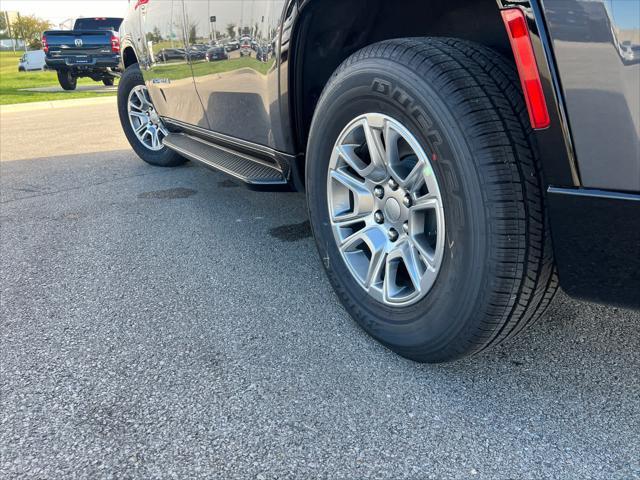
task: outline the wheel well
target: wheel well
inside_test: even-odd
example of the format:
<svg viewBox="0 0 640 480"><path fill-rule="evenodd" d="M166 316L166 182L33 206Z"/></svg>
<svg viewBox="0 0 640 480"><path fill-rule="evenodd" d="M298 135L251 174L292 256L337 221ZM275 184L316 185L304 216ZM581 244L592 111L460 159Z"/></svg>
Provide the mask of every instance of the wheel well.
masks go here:
<svg viewBox="0 0 640 480"><path fill-rule="evenodd" d="M304 153L315 107L322 91L332 74L341 63L354 52L372 43L393 38L423 36L439 36L454 37L474 41L494 49L513 61L510 45L498 7L495 0L413 0L309 0L301 10L293 34L293 53L290 70L290 82L293 108L291 121L296 133L295 141L298 152Z"/></svg>
<svg viewBox="0 0 640 480"><path fill-rule="evenodd" d="M127 68L132 65L139 62L138 61L135 52L132 47L126 47L123 53L123 59L124 67Z"/></svg>

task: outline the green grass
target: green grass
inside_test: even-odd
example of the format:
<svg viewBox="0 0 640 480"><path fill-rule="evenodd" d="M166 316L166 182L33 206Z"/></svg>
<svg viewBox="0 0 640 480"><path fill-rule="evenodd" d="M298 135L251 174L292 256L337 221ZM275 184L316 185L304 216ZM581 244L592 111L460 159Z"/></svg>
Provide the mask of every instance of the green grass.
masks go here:
<svg viewBox="0 0 640 480"><path fill-rule="evenodd" d="M34 72L18 72L18 61L24 52L0 52L0 105L77 98L83 98L110 95L115 95L115 92L85 92L63 91L51 93L21 91L19 89L54 86L59 85L56 74L52 71ZM78 85L93 85L98 83L88 78L82 78L78 80Z"/></svg>
<svg viewBox="0 0 640 480"><path fill-rule="evenodd" d="M32 102L115 95L115 92L86 92L64 91L50 93L21 91L21 89L54 86L59 86L56 73L52 71L36 72L18 72L18 61L23 53L0 52L0 105ZM251 68L264 76L273 67L275 60L271 59L267 62L261 62L251 57L241 57L228 60L213 62L200 61L193 65L193 73L197 77L231 71L241 68ZM174 80L191 77L192 72L187 63L176 64L158 65L157 69L162 71L162 77ZM97 83L88 78L82 78L78 80L78 85L93 85Z"/></svg>
<svg viewBox="0 0 640 480"><path fill-rule="evenodd" d="M265 76L275 62L273 58L267 62L261 62L251 57L241 57L233 59L210 62L203 61L199 61L193 64L193 75L196 77L202 77L208 75L221 73L236 70L242 68L250 68ZM190 66L185 63L178 63L174 64L169 63L165 64L158 64L155 69L158 75L171 80L177 80L190 77L192 73Z"/></svg>

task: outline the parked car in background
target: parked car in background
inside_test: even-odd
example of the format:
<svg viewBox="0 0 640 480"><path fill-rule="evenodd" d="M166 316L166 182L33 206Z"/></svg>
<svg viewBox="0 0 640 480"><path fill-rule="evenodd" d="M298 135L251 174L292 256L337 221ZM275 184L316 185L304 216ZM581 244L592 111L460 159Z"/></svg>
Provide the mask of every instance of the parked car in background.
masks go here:
<svg viewBox="0 0 640 480"><path fill-rule="evenodd" d="M256 48L256 59L259 61L263 62L267 62L269 58L269 55L270 49L268 45L258 45Z"/></svg>
<svg viewBox="0 0 640 480"><path fill-rule="evenodd" d="M120 41L118 31L123 18L113 18L101 17L99 18L80 18L76 20L73 30L52 30L44 32L42 38L43 50L46 55L46 65L57 72L59 82L64 90L75 90L78 77L89 77L96 81L101 81L106 85L114 85L114 80L118 75L118 69L120 62Z"/></svg>
<svg viewBox="0 0 640 480"><path fill-rule="evenodd" d="M192 160L230 175L256 190L298 190L306 193L309 220L323 267L337 296L360 327L389 348L405 357L424 362L442 362L481 352L519 334L544 314L560 284L570 296L640 308L640 63L634 63L633 43L622 43L617 50L611 31L624 32L624 41L636 41L640 32L640 15L633 14L637 1L511 0L287 0L263 2L228 2L228 18L265 19L252 28L260 45L275 41L276 71L263 72L255 62L228 60L228 75L206 62L182 71L182 82L173 81L153 58L144 37L170 25L188 25L191 18L207 18L214 2L184 0L180 11L153 0L143 10L131 8L123 29L124 52L118 106L122 127L134 151L147 163L168 168ZM290 265L272 265L282 270L282 283L304 249L293 243ZM272 295L319 295L306 285ZM252 262L270 252L246 252L238 245L238 253ZM284 196L276 216L285 219L290 209ZM221 242L238 243L232 230L220 233ZM251 38L241 38L243 56L251 52ZM251 208L253 200L235 202L239 210ZM183 34L184 49L194 40ZM211 268L226 268L212 261Z"/></svg>
<svg viewBox="0 0 640 480"><path fill-rule="evenodd" d="M240 47L240 42L236 40L234 40L227 42L225 45L225 49L230 52L230 51L234 51L239 49Z"/></svg>
<svg viewBox="0 0 640 480"><path fill-rule="evenodd" d="M251 56L252 48L250 39L246 39L241 41L240 48L240 56L242 57L247 56Z"/></svg>
<svg viewBox="0 0 640 480"><path fill-rule="evenodd" d="M157 56L160 61L167 62L173 60L186 60L186 49L170 48L165 48L159 51Z"/></svg>
<svg viewBox="0 0 640 480"><path fill-rule="evenodd" d="M18 66L18 71L24 72L27 71L32 71L43 70L46 68L45 57L46 57L44 51L40 50L26 52L20 59Z"/></svg>
<svg viewBox="0 0 640 480"><path fill-rule="evenodd" d="M220 60L227 60L229 57L224 47L220 46L216 46L208 49L206 53L205 59L210 62Z"/></svg>
<svg viewBox="0 0 640 480"><path fill-rule="evenodd" d="M193 46L188 49L188 56L189 60L201 60L205 59L206 53L206 46L203 48L199 46Z"/></svg>

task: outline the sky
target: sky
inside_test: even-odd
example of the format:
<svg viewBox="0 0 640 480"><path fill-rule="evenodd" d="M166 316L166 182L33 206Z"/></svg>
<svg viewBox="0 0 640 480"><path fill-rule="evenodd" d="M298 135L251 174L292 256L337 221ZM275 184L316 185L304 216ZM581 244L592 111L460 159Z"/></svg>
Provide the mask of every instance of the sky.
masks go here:
<svg viewBox="0 0 640 480"><path fill-rule="evenodd" d="M33 14L41 18L49 20L53 23L57 24L69 18L102 16L105 17L124 17L128 9L128 0L0 0L0 10L17 11L21 14L28 15Z"/></svg>

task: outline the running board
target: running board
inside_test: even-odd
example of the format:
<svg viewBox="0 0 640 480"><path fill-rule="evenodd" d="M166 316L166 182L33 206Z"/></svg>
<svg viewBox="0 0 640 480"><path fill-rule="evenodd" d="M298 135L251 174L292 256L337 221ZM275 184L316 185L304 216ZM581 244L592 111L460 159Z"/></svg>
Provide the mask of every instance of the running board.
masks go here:
<svg viewBox="0 0 640 480"><path fill-rule="evenodd" d="M226 148L183 133L170 133L163 141L164 145L187 158L201 163L209 167L227 174L240 181L245 183L251 188L261 190L280 190L289 188L289 183L281 170L275 165L251 156L238 153Z"/></svg>

